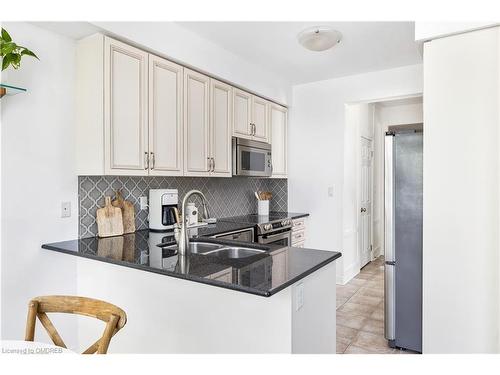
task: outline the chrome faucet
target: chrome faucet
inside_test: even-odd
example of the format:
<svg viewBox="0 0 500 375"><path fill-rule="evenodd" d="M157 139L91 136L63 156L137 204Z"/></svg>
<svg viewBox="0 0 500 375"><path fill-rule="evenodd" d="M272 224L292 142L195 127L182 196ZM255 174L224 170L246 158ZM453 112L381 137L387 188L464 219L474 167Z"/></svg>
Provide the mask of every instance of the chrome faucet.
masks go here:
<svg viewBox="0 0 500 375"><path fill-rule="evenodd" d="M178 245L178 255L186 255L186 251L189 247L188 219L185 209L187 201L192 195L197 195L201 198L202 202L203 210L203 218L208 220L209 216L208 209L206 203L206 198L202 192L198 190L191 190L184 196L181 207L182 221L180 228L180 232L178 229L177 241Z"/></svg>

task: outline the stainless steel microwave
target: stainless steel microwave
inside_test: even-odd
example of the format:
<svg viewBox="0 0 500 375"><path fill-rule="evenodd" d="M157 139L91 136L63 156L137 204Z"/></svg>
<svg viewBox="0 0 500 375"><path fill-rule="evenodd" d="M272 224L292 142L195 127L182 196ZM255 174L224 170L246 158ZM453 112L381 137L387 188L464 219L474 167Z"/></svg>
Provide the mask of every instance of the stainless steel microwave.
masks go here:
<svg viewBox="0 0 500 375"><path fill-rule="evenodd" d="M250 140L242 138L232 137L232 150L233 158L232 163L233 171L233 175L240 176L248 176L267 177L271 176L272 172L271 144Z"/></svg>

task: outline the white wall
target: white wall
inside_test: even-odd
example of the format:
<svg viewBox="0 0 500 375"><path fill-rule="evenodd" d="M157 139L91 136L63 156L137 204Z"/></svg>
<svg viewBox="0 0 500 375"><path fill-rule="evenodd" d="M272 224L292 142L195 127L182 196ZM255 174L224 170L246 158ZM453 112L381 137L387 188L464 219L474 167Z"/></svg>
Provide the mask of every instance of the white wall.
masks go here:
<svg viewBox="0 0 500 375"><path fill-rule="evenodd" d="M498 27L435 40L424 44L424 134L423 299L423 350L427 353L444 353L499 352L499 326L499 153L499 106L500 40Z"/></svg>
<svg viewBox="0 0 500 375"><path fill-rule="evenodd" d="M373 244L374 256L384 255L384 245L384 164L385 158L384 154L385 140L385 133L388 129L388 126L421 123L423 122L423 103L412 103L415 99L401 100L378 103L375 104L374 120L374 156L373 165L374 169L373 216Z"/></svg>
<svg viewBox="0 0 500 375"><path fill-rule="evenodd" d="M337 273L339 282L348 280L347 270L355 268L352 260L356 250L352 243L347 247L342 235L358 231L354 223L343 223L343 218L344 148L345 118L345 104L362 101L374 101L378 99L422 93L422 65L410 66L300 85L293 87L293 101L290 113L289 150L289 207L291 211L307 212L311 214L308 226L308 247L330 250L342 251L343 256L338 263ZM334 186L334 197L328 197L328 186Z"/></svg>
<svg viewBox="0 0 500 375"><path fill-rule="evenodd" d="M19 70L10 72L2 77L2 82L16 84L28 89L27 93L2 98L1 119L2 138L1 151L2 156L1 265L2 339L23 339L28 302L34 296L46 294L74 294L76 286L76 262L67 262L62 265L54 255L40 248L41 243L76 238L78 234L77 178L74 172L74 102L75 46L73 41L27 23L6 23L2 25L9 31L14 41L35 51L41 61L25 57ZM75 343L76 325L66 323L65 319L55 319L55 323L63 338L70 344ZM73 217L64 219L60 217L61 201L71 201ZM46 336L37 336L38 340L47 340Z"/></svg>
<svg viewBox="0 0 500 375"><path fill-rule="evenodd" d="M275 73L269 72L261 67L251 63L214 43L173 22L93 22L94 25L104 30L109 34L114 34L123 40L128 40L138 45L157 52L165 57L170 58L208 74L233 83L260 95L283 104L290 103L291 86L282 78L278 77Z"/></svg>
<svg viewBox="0 0 500 375"><path fill-rule="evenodd" d="M361 182L360 175L360 164L361 166L360 148L361 136L373 140L373 133L374 129L373 125L374 105L367 103L360 103L356 104L345 105L344 159L344 170L342 197L342 212L343 232L342 249L350 249L343 252L343 264L349 266L344 269L343 275L337 277L338 282L344 284L358 273L360 269L360 260L359 243L361 234L358 229L359 227L360 186Z"/></svg>

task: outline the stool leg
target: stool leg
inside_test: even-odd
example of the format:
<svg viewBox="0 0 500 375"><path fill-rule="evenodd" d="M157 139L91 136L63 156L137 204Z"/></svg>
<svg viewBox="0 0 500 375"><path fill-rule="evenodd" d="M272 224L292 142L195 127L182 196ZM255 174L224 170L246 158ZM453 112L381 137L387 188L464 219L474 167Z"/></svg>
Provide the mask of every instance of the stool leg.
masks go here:
<svg viewBox="0 0 500 375"><path fill-rule="evenodd" d="M28 312L26 329L25 336L25 341L34 341L34 337L35 329L36 319L38 308L38 303L39 302L31 300L29 304Z"/></svg>

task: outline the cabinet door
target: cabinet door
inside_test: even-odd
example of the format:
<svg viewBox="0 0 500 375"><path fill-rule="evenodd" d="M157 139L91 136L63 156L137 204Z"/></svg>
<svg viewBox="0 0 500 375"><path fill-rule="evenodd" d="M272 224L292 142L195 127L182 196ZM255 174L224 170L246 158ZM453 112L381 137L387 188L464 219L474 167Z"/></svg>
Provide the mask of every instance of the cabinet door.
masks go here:
<svg viewBox="0 0 500 375"><path fill-rule="evenodd" d="M113 39L106 37L104 45L104 97L105 173L113 175L148 175L147 116L147 53Z"/></svg>
<svg viewBox="0 0 500 375"><path fill-rule="evenodd" d="M270 127L272 151L272 167L273 165L272 177L287 177L287 108L272 104L270 111Z"/></svg>
<svg viewBox="0 0 500 375"><path fill-rule="evenodd" d="M221 177L231 177L232 173L231 153L232 105L232 87L224 83L211 79L210 82L210 95L211 103L210 107L211 111L210 120L210 155L213 159L213 170L210 175Z"/></svg>
<svg viewBox="0 0 500 375"><path fill-rule="evenodd" d="M254 130L253 139L258 141L267 142L269 137L268 134L268 102L265 100L255 96L252 96L252 121L251 121L254 125Z"/></svg>
<svg viewBox="0 0 500 375"><path fill-rule="evenodd" d="M251 125L250 127L251 119L251 101L252 95L239 89L233 88L233 109L234 113L233 120L233 136L251 139Z"/></svg>
<svg viewBox="0 0 500 375"><path fill-rule="evenodd" d="M182 102L183 98L183 67L162 58L149 54L149 141L150 163L150 175L165 176L175 176L183 174L182 132L183 128Z"/></svg>
<svg viewBox="0 0 500 375"><path fill-rule="evenodd" d="M190 176L209 176L209 77L191 70L184 68L184 174Z"/></svg>

